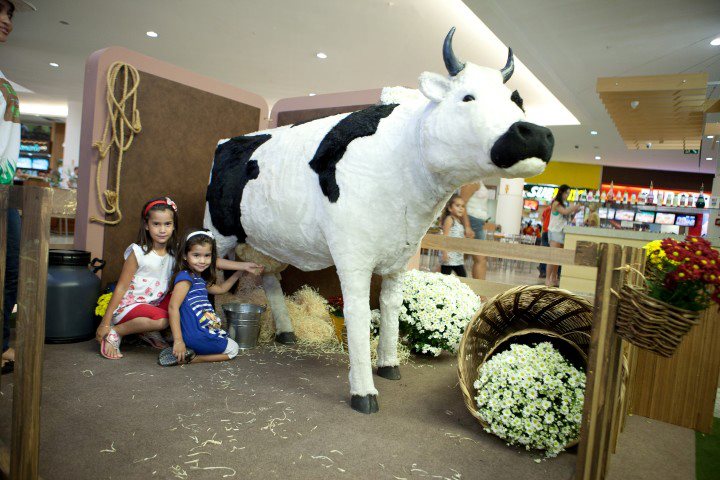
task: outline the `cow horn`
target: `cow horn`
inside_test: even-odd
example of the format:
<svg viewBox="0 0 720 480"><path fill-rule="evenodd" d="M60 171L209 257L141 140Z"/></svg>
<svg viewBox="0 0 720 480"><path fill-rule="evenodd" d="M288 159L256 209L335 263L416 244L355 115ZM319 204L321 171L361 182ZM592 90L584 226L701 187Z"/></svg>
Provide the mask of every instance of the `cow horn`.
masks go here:
<svg viewBox="0 0 720 480"><path fill-rule="evenodd" d="M455 55L452 48L452 39L455 31L455 27L452 27L446 37L443 46L443 57L445 65L450 75L451 76L455 76L465 68L465 64L459 61Z"/></svg>
<svg viewBox="0 0 720 480"><path fill-rule="evenodd" d="M503 83L506 83L511 77L514 71L514 62L513 53L511 48L509 48L507 60L506 65L500 71L503 77Z"/></svg>

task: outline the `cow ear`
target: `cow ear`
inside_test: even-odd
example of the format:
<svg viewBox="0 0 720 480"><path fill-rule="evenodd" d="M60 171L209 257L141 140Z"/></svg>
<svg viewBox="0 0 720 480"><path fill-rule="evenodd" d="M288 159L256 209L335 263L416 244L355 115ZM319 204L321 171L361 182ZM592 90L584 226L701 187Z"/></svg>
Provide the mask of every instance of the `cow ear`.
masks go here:
<svg viewBox="0 0 720 480"><path fill-rule="evenodd" d="M431 72L423 72L419 78L419 89L427 98L435 102L439 102L443 100L447 93L450 87L450 80L444 76Z"/></svg>

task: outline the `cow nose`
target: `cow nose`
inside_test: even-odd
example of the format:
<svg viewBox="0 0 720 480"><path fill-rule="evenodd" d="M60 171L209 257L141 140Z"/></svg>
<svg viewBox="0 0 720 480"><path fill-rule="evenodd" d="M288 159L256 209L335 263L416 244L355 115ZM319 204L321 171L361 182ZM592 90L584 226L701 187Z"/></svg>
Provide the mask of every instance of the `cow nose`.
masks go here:
<svg viewBox="0 0 720 480"><path fill-rule="evenodd" d="M500 168L508 168L525 159L536 157L548 163L551 157L554 146L554 138L552 133L548 128L527 122L516 122L496 141L491 150L491 161Z"/></svg>

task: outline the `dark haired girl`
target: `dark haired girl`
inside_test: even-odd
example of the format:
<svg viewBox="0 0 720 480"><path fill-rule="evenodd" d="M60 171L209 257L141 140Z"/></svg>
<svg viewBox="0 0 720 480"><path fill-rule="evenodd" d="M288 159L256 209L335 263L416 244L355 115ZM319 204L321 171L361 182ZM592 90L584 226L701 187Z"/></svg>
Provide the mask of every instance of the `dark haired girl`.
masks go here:
<svg viewBox="0 0 720 480"><path fill-rule="evenodd" d="M186 363L213 362L230 360L238 354L238 344L228 337L215 313L207 293L216 294L226 293L242 274L238 270L221 284L217 284L215 264L217 259L217 250L212 233L206 230L199 230L187 234L178 251L173 282L174 286L169 306L169 321L174 341L173 347L166 348L160 354L158 363L163 366L171 366Z"/></svg>

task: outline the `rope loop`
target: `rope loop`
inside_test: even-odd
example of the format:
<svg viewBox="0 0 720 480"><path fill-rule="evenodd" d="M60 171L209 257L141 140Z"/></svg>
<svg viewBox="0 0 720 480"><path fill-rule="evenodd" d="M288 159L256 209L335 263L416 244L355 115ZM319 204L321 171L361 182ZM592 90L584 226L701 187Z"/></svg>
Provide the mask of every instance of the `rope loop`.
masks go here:
<svg viewBox="0 0 720 480"><path fill-rule="evenodd" d="M113 220L103 219L91 216L89 221L111 225L117 225L122 219L122 213L120 209L120 183L124 151L129 150L136 134L140 133L142 129L139 112L137 108L137 91L140 79L137 69L131 65L119 61L112 64L108 70L106 80L107 87L106 98L108 113L102 137L93 143L93 147L98 149L99 157L96 175L96 188L100 207L106 215L116 214L117 218ZM105 190L101 193L100 185L103 160L107 157L113 146L117 149L117 163L115 185L115 190ZM118 83L118 79L122 76L122 81L119 99L115 94ZM128 107L130 113L128 118Z"/></svg>

